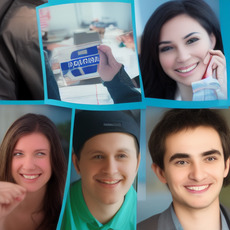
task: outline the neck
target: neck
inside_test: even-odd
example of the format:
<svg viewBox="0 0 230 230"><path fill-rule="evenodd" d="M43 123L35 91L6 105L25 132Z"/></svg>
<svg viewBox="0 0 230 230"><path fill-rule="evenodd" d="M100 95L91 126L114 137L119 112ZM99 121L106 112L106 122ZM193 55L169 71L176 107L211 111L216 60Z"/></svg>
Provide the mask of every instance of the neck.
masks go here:
<svg viewBox="0 0 230 230"><path fill-rule="evenodd" d="M193 229L200 230L206 229L213 230L221 230L221 226L220 209L219 202L215 202L215 203L208 207L200 208L186 208L179 205L174 205L174 210L178 219L184 230L195 230Z"/></svg>
<svg viewBox="0 0 230 230"><path fill-rule="evenodd" d="M96 219L102 224L105 224L109 222L116 214L119 210L123 203L124 199L118 202L114 203L107 203L109 204L101 203L101 202L94 199L88 200L90 199L85 200L86 204L90 212L94 217Z"/></svg>
<svg viewBox="0 0 230 230"><path fill-rule="evenodd" d="M191 86L187 86L180 83L177 83L178 88L182 99L184 101L192 101L193 97L193 93L192 88Z"/></svg>
<svg viewBox="0 0 230 230"><path fill-rule="evenodd" d="M100 223L105 224L109 222L116 214L120 208L122 204L120 205L115 204L111 205L111 204L109 205L103 205L95 207L91 210L90 211L91 213Z"/></svg>

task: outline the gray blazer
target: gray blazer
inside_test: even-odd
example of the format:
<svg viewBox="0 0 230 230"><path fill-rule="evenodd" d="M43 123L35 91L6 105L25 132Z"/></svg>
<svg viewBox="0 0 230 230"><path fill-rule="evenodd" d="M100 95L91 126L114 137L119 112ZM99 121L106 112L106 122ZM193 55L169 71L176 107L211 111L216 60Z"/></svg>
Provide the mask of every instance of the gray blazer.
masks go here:
<svg viewBox="0 0 230 230"><path fill-rule="evenodd" d="M167 209L163 212L155 215L141 222L137 225L137 230L176 230L171 214L170 205L168 209ZM221 210L223 214L230 229L230 211L221 205L220 206Z"/></svg>
<svg viewBox="0 0 230 230"><path fill-rule="evenodd" d="M167 209L163 212L155 215L141 222L137 225L137 230L176 230L176 228L175 228L171 214L170 207L171 207L170 205L168 209Z"/></svg>

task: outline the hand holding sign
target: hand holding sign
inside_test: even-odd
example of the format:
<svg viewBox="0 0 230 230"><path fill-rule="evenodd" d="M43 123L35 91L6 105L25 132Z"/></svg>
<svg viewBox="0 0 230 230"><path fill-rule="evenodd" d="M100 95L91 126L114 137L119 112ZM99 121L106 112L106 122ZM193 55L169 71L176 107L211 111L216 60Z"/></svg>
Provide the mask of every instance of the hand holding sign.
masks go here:
<svg viewBox="0 0 230 230"><path fill-rule="evenodd" d="M100 57L100 62L98 65L98 72L103 81L111 81L118 72L122 66L122 64L118 62L117 62L112 53L111 48L105 45L100 45L99 47L98 45L98 50Z"/></svg>

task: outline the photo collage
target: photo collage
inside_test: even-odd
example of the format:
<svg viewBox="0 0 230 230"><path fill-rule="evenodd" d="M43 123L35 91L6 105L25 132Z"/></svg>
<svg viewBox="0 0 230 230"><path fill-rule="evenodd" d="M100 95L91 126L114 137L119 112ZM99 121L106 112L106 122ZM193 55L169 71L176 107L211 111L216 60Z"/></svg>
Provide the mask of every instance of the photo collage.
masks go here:
<svg viewBox="0 0 230 230"><path fill-rule="evenodd" d="M230 2L225 0L53 0L0 0L0 214L0 230L7 230L205 230L230 230L230 88L228 79L230 64L230 35L229 22Z"/></svg>

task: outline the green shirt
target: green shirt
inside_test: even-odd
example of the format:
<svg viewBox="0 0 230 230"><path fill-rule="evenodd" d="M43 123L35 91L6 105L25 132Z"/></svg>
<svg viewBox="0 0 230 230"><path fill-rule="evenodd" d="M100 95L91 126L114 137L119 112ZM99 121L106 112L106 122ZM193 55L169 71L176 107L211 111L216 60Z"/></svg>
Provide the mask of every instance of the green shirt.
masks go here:
<svg viewBox="0 0 230 230"><path fill-rule="evenodd" d="M67 230L136 230L136 192L132 185L131 187L126 195L123 203L121 207L114 217L107 223L103 225L97 220L93 217L88 208L84 200L82 192L81 184L81 180L77 180L79 181L73 183L70 188L70 191L67 198L66 204L65 211L62 221L62 228L60 229Z"/></svg>

